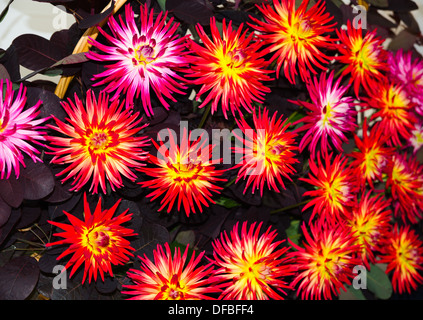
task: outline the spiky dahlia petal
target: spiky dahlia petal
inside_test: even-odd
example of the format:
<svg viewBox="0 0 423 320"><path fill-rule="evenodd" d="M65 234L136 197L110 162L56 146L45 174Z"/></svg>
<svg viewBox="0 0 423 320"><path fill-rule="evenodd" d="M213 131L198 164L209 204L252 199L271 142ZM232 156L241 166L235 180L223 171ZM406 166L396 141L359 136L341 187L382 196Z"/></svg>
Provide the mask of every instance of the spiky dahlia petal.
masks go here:
<svg viewBox="0 0 423 320"><path fill-rule="evenodd" d="M273 7L269 4L257 5L257 7L264 17L264 21L251 17L255 25L251 24L252 28L259 32L258 37L270 46L269 51L274 53L270 61L277 59L277 76L279 76L280 70L283 67L284 74L291 83L295 83L295 76L299 73L303 82L308 82L310 75L310 71L315 74L317 73L315 68L326 70L326 65L330 58L323 53L321 49L332 45L333 41L328 34L332 31L334 24L329 25L333 17L327 12L325 12L325 5L323 1L318 1L308 9L309 1L303 1L296 10L296 0L273 0Z"/></svg>
<svg viewBox="0 0 423 320"><path fill-rule="evenodd" d="M389 236L391 231L391 223L392 213L390 207L390 199L385 199L382 193L373 195L372 191L364 193L356 206L346 214L345 223L351 228L351 232L356 236L356 243L361 246L360 256L367 268L370 268L369 263L376 263L375 254L377 252L382 252L386 240Z"/></svg>
<svg viewBox="0 0 423 320"><path fill-rule="evenodd" d="M310 196L311 200L304 206L303 211L313 206L312 220L317 213L319 221L331 224L337 224L344 218L346 213L354 206L357 195L358 188L356 179L350 166L347 165L348 158L339 153L333 160L332 155L324 151L321 158L319 151L317 154L317 161L311 157L309 161L310 171L308 178L301 178L299 179L315 187L315 190L306 191L303 196Z"/></svg>
<svg viewBox="0 0 423 320"><path fill-rule="evenodd" d="M212 265L200 265L205 252L201 252L197 257L194 250L189 260L188 256L188 245L181 256L181 249L176 247L173 255L168 243L164 243L164 247L159 244L153 252L154 261L151 261L146 255L139 257L141 261L140 269L130 269L126 275L135 283L130 285L123 285L123 294L134 295L130 300L207 300L212 298L206 294L220 291L219 289L213 286L209 276L212 269Z"/></svg>
<svg viewBox="0 0 423 320"><path fill-rule="evenodd" d="M262 43L254 38L254 33L247 34L248 30L242 23L237 30L233 29L231 20L228 25L224 19L222 23L222 36L217 28L214 16L210 23L212 40L208 37L201 25L197 24L196 28L201 41L201 45L194 41L189 42L193 53L191 61L191 72L189 76L194 78L191 82L196 85L202 85L197 95L197 99L206 95L199 107L200 108L211 102L211 113L216 113L220 101L224 117L227 118L229 109L236 118L241 108L251 112L253 102L263 102L265 94L271 90L261 82L272 80L267 74L273 71L266 70L268 63L263 57L265 53L262 49Z"/></svg>
<svg viewBox="0 0 423 320"><path fill-rule="evenodd" d="M341 86L341 77L334 82L334 72L331 72L326 80L326 73L321 73L319 78L314 77L314 81L307 84L307 88L311 99L311 103L300 101L291 101L308 109L305 117L293 124L303 123L296 132L307 131L303 137L299 145L301 152L308 145L310 151L314 156L319 140L322 149L330 149L332 144L337 151L342 151L342 143L348 141L345 134L352 131L357 127L355 117L356 113L352 97L345 96L349 86Z"/></svg>
<svg viewBox="0 0 423 320"><path fill-rule="evenodd" d="M291 288L284 279L292 274L290 266L285 254L289 248L281 245L283 241L275 241L277 233L269 227L265 232L260 234L260 230L263 223L253 223L248 227L248 222L243 222L241 229L241 234L239 234L239 223L237 222L231 231L229 237L225 230L213 243L213 257L211 261L217 268L213 274L223 291L218 299L231 300L255 300L282 299L286 289Z"/></svg>
<svg viewBox="0 0 423 320"><path fill-rule="evenodd" d="M293 268L295 273L292 286L297 287L297 293L303 299L330 299L339 295L341 289L346 290L345 285L351 284L351 280L354 276L353 271L354 266L361 265L361 259L356 256L356 252L360 252L360 245L355 244L356 240L349 228L339 224L335 226L329 226L325 223L309 224L309 231L305 223L301 226L305 239L302 247L290 242L297 251L288 252L288 256L293 262Z"/></svg>
<svg viewBox="0 0 423 320"><path fill-rule="evenodd" d="M186 67L188 62L186 47L186 37L178 37L176 30L180 24L174 23L171 17L167 23L167 12L160 12L157 17L153 19L153 8L149 13L147 5L140 7L141 28L138 28L132 8L129 4L125 6L125 21L120 16L119 23L112 14L107 22L113 35L107 34L102 28L98 28L100 32L109 42L110 46L101 43L93 39L88 40L99 52L92 50L87 53L88 58L98 61L110 62L106 67L106 71L94 76L94 80L100 80L95 85L107 85L105 89L108 93L115 92L111 99L116 99L120 96L125 95L127 108L134 106L134 100L140 98L147 116L153 116L150 94L150 88L154 91L163 106L168 110L169 106L167 99L174 101L173 93L183 94L185 80L177 73Z"/></svg>
<svg viewBox="0 0 423 320"><path fill-rule="evenodd" d="M411 130L413 130L416 123L417 119L413 111L415 105L409 98L403 86L383 81L374 85L371 92L369 92L369 97L365 100L367 105L366 109L375 110L370 119L372 120L377 119L377 125L384 135L391 137L388 141L389 145L399 146L403 144L403 139L408 140L411 135Z"/></svg>
<svg viewBox="0 0 423 320"><path fill-rule="evenodd" d="M423 284L423 241L420 240L417 233L408 225L404 226L400 226L396 224L393 228L391 236L386 242L384 254L380 256L379 263L388 263L386 273L392 273L392 280L393 290L401 294L406 292L411 293L413 289L416 290L419 284Z"/></svg>
<svg viewBox="0 0 423 320"><path fill-rule="evenodd" d="M355 132L354 135L354 139L358 151L351 152L348 156L352 159L351 166L355 172L355 176L358 177L359 184L363 189L366 185L366 181L372 190L374 187L373 183L377 180L382 181L382 175L387 162L393 154L394 148L385 145L390 137L385 135L379 126L373 126L369 133L368 130L367 117L363 120L362 134L362 138L361 140Z"/></svg>
<svg viewBox="0 0 423 320"><path fill-rule="evenodd" d="M296 172L292 165L298 162L294 153L297 149L295 141L296 134L287 131L289 124L286 123L287 119L283 120L283 116L277 117L277 111L270 118L268 109L253 111L253 118L254 128L251 127L243 117L236 121L244 136L235 135L242 143L242 147L235 147L233 150L241 155L239 162L232 169L238 169L237 182L242 178L247 181L244 194L251 184L253 194L256 189L260 189L260 194L263 195L264 184L267 184L268 188L280 192L278 186L285 188L282 177L291 180L290 176Z"/></svg>
<svg viewBox="0 0 423 320"><path fill-rule="evenodd" d="M82 282L83 284L87 277L90 284L93 277L95 282L99 273L102 280L104 281L104 274L109 274L113 277L112 265L122 265L129 261L129 256L133 255L130 251L134 251L126 237L137 235L131 229L121 226L132 218L132 214L128 214L128 209L117 216L114 216L117 209L121 201L119 200L109 209L101 209L101 197L93 213L91 212L87 199L86 194L84 194L84 220L81 220L71 214L64 212L70 223L66 224L53 221L47 221L51 224L63 230L64 231L52 235L63 238L64 239L46 244L46 247L65 244L70 246L56 259L59 260L66 256L71 255L70 260L65 264L65 269L69 269L73 265L70 275L70 278L83 263L84 265L84 274Z"/></svg>
<svg viewBox="0 0 423 320"><path fill-rule="evenodd" d="M414 155L407 156L407 154L403 154L395 153L388 161L386 169L387 178L386 183L386 189L390 191L395 209L394 212L395 216L400 218L405 222L417 223L423 216L423 165L418 161Z"/></svg>
<svg viewBox="0 0 423 320"><path fill-rule="evenodd" d="M339 55L334 58L346 65L341 75L350 76L350 83L353 83L354 92L358 98L359 94L360 85L369 93L373 91L373 85L385 77L384 72L388 70L388 65L387 63L388 55L387 51L383 48L383 39L376 37L376 30L368 31L363 35L362 27L353 26L349 20L346 29L337 29L336 31L341 43L335 45Z"/></svg>
<svg viewBox="0 0 423 320"><path fill-rule="evenodd" d="M415 110L418 114L423 115L423 59L417 57L413 59L412 55L413 55L412 51L404 52L403 48L395 52L389 52L388 62L389 66L388 76L389 80L403 86L407 93L410 100L415 104Z"/></svg>
<svg viewBox="0 0 423 320"><path fill-rule="evenodd" d="M26 94L26 88L21 83L17 94L13 89L12 81L0 79L0 165L1 179L8 179L14 170L16 178L19 178L20 172L20 165L25 166L24 161L24 154L28 155L34 162L42 162L38 155L40 152L34 145L44 147L42 142L46 140L46 136L45 127L40 125L48 119L46 118L38 118L42 101L38 101L33 107L25 108L27 99Z"/></svg>
<svg viewBox="0 0 423 320"><path fill-rule="evenodd" d="M210 203L214 203L212 197L214 193L219 193L223 188L214 183L227 180L218 177L223 174L224 170L217 170L211 158L213 146L204 141L201 135L198 139L193 140L191 135L185 127L179 145L176 139L178 138L169 131L169 142L165 144L162 139L159 146L154 140L153 142L158 152L156 156L149 154L149 161L154 167L137 168L138 170L153 178L138 183L143 187L153 189L151 193L147 195L153 201L157 198L162 197L160 211L166 207L168 214L177 201L177 210L180 211L182 207L188 217L191 212L196 213L196 207L202 212L204 206L208 207Z"/></svg>
<svg viewBox="0 0 423 320"><path fill-rule="evenodd" d="M122 177L123 176L134 182L137 176L131 170L132 168L142 166L147 157L146 153L142 148L148 145L148 139L137 134L147 125L140 125L142 118L138 117L139 113L134 113L130 110L123 110L123 104L116 100L109 102L109 96L104 92L100 93L97 99L93 91L88 90L86 101L81 101L76 94L73 102L69 97L68 102L62 102L63 107L68 116L66 123L54 117L56 125L49 125L50 128L64 136L48 136L50 153L54 155L51 162L56 164L67 165L65 169L58 173L58 176L66 175L62 182L72 179L73 190L78 191L92 179L90 190L97 194L99 186L106 194L106 179L110 184L112 191L123 186Z"/></svg>

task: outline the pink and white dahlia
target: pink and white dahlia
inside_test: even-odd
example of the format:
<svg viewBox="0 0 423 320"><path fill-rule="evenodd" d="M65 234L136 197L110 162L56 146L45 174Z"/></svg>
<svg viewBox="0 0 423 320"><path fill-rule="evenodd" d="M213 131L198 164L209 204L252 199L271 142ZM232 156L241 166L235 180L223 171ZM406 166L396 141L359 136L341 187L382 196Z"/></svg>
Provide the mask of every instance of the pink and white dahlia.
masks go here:
<svg viewBox="0 0 423 320"><path fill-rule="evenodd" d="M338 151L342 151L342 143L348 141L345 135L346 132L353 131L356 127L356 122L355 118L356 112L354 106L352 97L344 96L347 91L349 86L341 86L341 77L334 84L334 73L332 72L326 80L326 73L321 73L320 78L314 77L314 81L307 84L307 88L311 99L311 103L302 101L292 101L295 103L306 108L308 112L306 116L295 123L303 122L304 124L296 130L298 132L303 131L307 131L300 142L299 148L301 152L308 145L310 151L314 154L319 140L322 148L326 150L330 147L329 140Z"/></svg>
<svg viewBox="0 0 423 320"><path fill-rule="evenodd" d="M38 155L41 152L35 148L32 144L43 145L40 141L45 141L45 132L40 124L44 122L47 118L42 118L36 119L40 113L39 109L42 101L38 101L35 105L25 110L26 100L26 89L21 83L17 95L13 89L13 84L8 80L0 80L0 165L1 179L5 178L9 178L13 170L18 179L20 172L20 164L24 165L24 154L28 155L34 162L42 162Z"/></svg>
<svg viewBox="0 0 423 320"><path fill-rule="evenodd" d="M169 104L164 98L176 101L172 94L175 93L184 94L184 78L176 73L182 70L187 64L188 60L185 49L186 49L185 37L179 37L175 33L179 25L178 23L173 23L173 17L167 21L167 12L160 12L154 20L153 9L149 14L147 6L141 6L140 13L141 28L139 29L135 20L133 10L129 4L125 8L125 21L120 15L119 24L112 15L108 22L112 35L107 34L102 28L98 28L101 34L111 43L110 47L90 38L89 43L104 54L92 50L86 54L88 58L99 61L115 62L106 66L107 70L94 76L94 80L102 79L96 85L108 84L105 89L108 93L114 92L113 100L125 95L127 108L132 107L135 99L141 97L142 105L148 117L153 115L150 94L151 89L155 92L161 103L168 110Z"/></svg>
<svg viewBox="0 0 423 320"><path fill-rule="evenodd" d="M394 82L403 86L408 94L410 100L416 104L415 111L421 115L423 115L423 60L418 58L412 59L412 52L410 51L406 53L401 49L395 53L391 52L389 54L388 63L390 68L388 74L389 79Z"/></svg>

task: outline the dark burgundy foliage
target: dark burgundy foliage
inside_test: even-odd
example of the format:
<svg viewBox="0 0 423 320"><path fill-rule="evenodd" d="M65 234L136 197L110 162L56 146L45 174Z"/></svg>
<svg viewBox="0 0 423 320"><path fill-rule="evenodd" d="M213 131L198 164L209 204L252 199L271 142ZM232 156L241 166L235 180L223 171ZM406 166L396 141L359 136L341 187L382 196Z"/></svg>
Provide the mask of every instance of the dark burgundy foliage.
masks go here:
<svg viewBox="0 0 423 320"><path fill-rule="evenodd" d="M122 199L118 214L128 209L133 215L133 219L127 226L139 234L130 239L135 252L128 265L114 269L115 277L81 285L82 273L81 269L68 281L66 289L53 288L54 267L59 264L65 265L67 258L56 260L63 248L45 248L44 244L52 240L57 229L48 224L48 220L63 221L67 223L63 211L69 212L82 219L84 193L89 194L88 187L78 192L69 191L71 182L63 183L57 175L63 168L50 164L51 155L42 150L44 163L35 163L30 159L25 159L25 165L18 180L13 174L9 179L0 180L0 299L106 300L129 298L119 292L123 284L129 282L125 274L129 268L140 266L138 256L152 257L153 251L158 244L170 243L183 248L188 244L175 241L189 237L176 237L179 233L190 231L190 236L194 235L194 245L198 252L205 250L208 255L211 251L211 242L224 230L230 230L238 220L261 221L276 228L280 239L286 238L286 231L294 220L306 221L310 216L310 210L302 212L303 195L307 188L296 179L305 175L307 154L299 156L300 163L295 165L297 173L293 183L286 181L286 189L278 193L266 190L262 198L259 193L244 192L245 182L241 181L225 187L221 194L214 197L217 203L204 208L203 212L186 216L182 211L158 212L159 202L149 202L148 192L135 183L124 179L124 187L102 197L106 208L112 206L118 199ZM73 54L73 49L86 29L102 22L112 13L113 7L101 12L110 1L64 0L33 0L59 6L75 16L75 24L67 30L56 31L49 40L33 34L25 34L16 38L10 47L0 49L0 77L9 79L16 84L24 83L27 88L27 106L32 106L42 99L41 117L54 116L64 122L66 115L60 103L61 99L54 93L55 83L35 80L30 77L22 78L19 69L20 65L34 71L33 75L40 73L73 76L72 81L63 100L77 94L82 97L89 88L99 92L103 87L93 87L92 76L104 70L104 64L94 61L88 61L84 53ZM129 0L135 11L138 5L148 2L158 12L164 3L170 17L181 23L180 32L189 29L193 32L195 24L200 23L207 28L213 15L218 21L231 20L234 25L251 22L250 16L259 17L259 11L254 7L260 0L247 0L232 2L224 0ZM417 8L416 2L409 0L369 1L373 5L368 12L369 29L376 28L387 37L394 37L390 49L411 48L422 39L421 31L411 12ZM178 132L180 120L187 120L191 129L198 127L204 110L196 108L194 101L180 95L169 111L165 110L153 94L154 117L147 118L140 105L134 105L143 117L143 122L151 124L141 133L155 139L162 128L171 128ZM299 80L296 85L291 85L283 77L270 83L271 93L267 94L265 104L272 112L276 111L286 117L298 111L298 106L288 101L297 99L304 100L308 92ZM326 0L326 8L340 26L353 16L351 6L344 5L338 0ZM217 112L205 124L204 129L231 127L233 119L226 121L221 113ZM379 14L378 9L392 11L395 23ZM406 31L397 36L392 32L402 21L407 27ZM97 204L98 196L87 196L92 208ZM235 172L228 172L226 178L230 181L235 178ZM295 208L278 213L272 211L291 206ZM138 182L146 178L140 173ZM7 12L0 13L0 21ZM122 8L117 14L125 14ZM374 298L371 293L366 293L370 298Z"/></svg>

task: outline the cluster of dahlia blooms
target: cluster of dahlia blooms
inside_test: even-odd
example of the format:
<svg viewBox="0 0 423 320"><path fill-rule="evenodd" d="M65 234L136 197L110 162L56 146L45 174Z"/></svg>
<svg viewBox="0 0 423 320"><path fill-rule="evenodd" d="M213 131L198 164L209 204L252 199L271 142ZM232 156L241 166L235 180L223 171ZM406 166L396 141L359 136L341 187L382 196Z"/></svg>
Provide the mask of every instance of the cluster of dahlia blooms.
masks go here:
<svg viewBox="0 0 423 320"><path fill-rule="evenodd" d="M307 212L300 226L301 240L297 243L278 234L271 224L266 228L263 221L236 223L213 240L210 252L175 248L168 243L158 244L151 256L139 256L140 266L131 268L126 275L130 282L121 291L132 299L284 299L292 291L298 299L334 299L353 282L356 267L384 263L395 293L410 293L423 283L423 243L414 227L423 219L423 165L416 156L423 143L423 60L412 56L411 52L388 52L375 31L363 30L350 24L338 29L324 2L273 0L256 6L261 19L251 17L251 23L236 26L224 20L220 26L213 17L208 28L196 25L198 38L179 34L179 25L167 11L156 13L143 4L137 17L130 5L125 5L124 16L110 16L106 27L99 28L102 39L90 39L89 59L105 63L105 70L94 77L95 86L105 87L99 94L89 89L82 98L77 95L61 102L67 118L52 117L52 123L41 126L45 118L37 119L41 102L25 110L25 89L22 85L15 94L11 83L0 81L0 170L2 179L14 174L18 177L25 154L35 161L44 161L36 146L45 147L63 183L70 182L72 192L108 195L123 187L127 179L149 193L145 196L159 206L158 211L201 214L226 187L227 173L234 173L233 183L245 182L244 194L282 193L289 184L299 183L306 188L302 210ZM116 215L120 202L105 210L100 199L93 211L84 195L83 220L66 212L69 223L49 221L62 231L53 235L62 238L46 246L68 245L58 259L69 257L66 267L71 269L70 277L83 265L83 281L113 276L112 266L129 264L134 250L130 241L138 233L125 225L133 215L127 211ZM199 108L214 115L220 112L240 130L235 135L238 144L230 150L241 160L227 169L219 169L220 160L213 157L214 145L186 128L176 137L170 130L156 141L145 134L149 119L154 115L153 95L167 111L178 96L191 94L199 101ZM291 85L304 84L308 93L305 101L291 100L297 111L292 115L273 112L265 104L269 81L284 77ZM306 159L302 172L298 172L299 155Z"/></svg>

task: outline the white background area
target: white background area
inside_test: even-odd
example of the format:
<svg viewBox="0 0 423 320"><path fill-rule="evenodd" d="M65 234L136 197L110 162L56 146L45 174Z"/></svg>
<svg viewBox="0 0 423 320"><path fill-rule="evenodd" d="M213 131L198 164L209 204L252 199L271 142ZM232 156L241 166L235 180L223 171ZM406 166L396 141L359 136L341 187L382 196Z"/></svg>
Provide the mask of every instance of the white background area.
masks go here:
<svg viewBox="0 0 423 320"><path fill-rule="evenodd" d="M69 28L75 21L73 16L64 12L48 3L43 3L31 0L15 0L9 8L9 12L0 24L0 48L7 49L15 38L19 35L29 33L38 35L48 39L56 31ZM418 22L423 32L423 0L414 0L420 8L411 12ZM6 6L9 0L0 0L0 13ZM423 55L423 47L416 45L416 49ZM46 77L52 81L57 81L59 77ZM21 67L22 76L24 76L28 71ZM400 31L404 26L400 25L396 33ZM379 11L386 16L390 14L387 12ZM348 4L348 0L343 0Z"/></svg>

